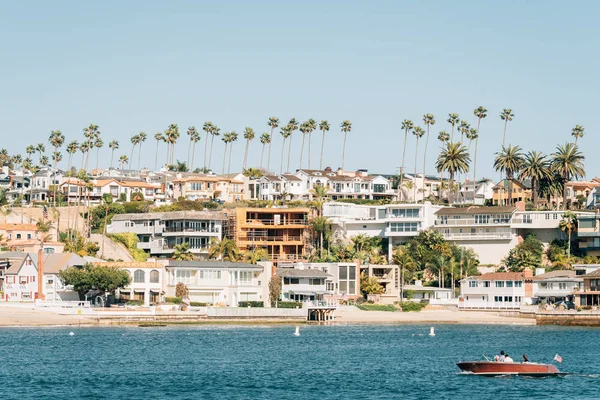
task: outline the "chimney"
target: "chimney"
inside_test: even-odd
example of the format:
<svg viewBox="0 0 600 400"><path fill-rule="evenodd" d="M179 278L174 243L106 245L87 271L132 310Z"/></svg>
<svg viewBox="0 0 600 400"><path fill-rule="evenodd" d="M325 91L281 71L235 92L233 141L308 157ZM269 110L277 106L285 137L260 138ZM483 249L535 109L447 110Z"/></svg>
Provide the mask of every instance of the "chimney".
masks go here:
<svg viewBox="0 0 600 400"><path fill-rule="evenodd" d="M43 281L44 263L44 252L42 248L40 248L38 252L38 263L37 267L38 271L38 294L37 299L41 300L45 300L44 287Z"/></svg>
<svg viewBox="0 0 600 400"><path fill-rule="evenodd" d="M527 298L531 298L533 295L533 286L532 279L533 273L531 269L526 267L523 271L524 287L524 297Z"/></svg>
<svg viewBox="0 0 600 400"><path fill-rule="evenodd" d="M517 210L518 211L525 211L525 209L526 203L522 201L518 201L514 203Z"/></svg>

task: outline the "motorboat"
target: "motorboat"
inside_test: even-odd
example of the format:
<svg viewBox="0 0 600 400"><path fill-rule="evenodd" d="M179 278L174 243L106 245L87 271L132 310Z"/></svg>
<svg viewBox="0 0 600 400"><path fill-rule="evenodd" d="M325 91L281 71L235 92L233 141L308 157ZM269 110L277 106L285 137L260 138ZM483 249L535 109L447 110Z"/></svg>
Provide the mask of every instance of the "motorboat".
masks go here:
<svg viewBox="0 0 600 400"><path fill-rule="evenodd" d="M477 375L488 376L495 376L512 375L538 377L551 376L559 376L568 374L560 371L553 363L547 364L528 362L506 362L488 361L474 361L458 362L457 365L462 371Z"/></svg>

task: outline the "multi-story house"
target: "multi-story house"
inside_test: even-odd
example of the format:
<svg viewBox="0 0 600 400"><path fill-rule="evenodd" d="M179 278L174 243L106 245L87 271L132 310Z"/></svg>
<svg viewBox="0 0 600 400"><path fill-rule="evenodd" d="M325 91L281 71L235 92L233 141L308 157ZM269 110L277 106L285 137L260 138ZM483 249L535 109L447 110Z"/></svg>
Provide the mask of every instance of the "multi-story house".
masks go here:
<svg viewBox="0 0 600 400"><path fill-rule="evenodd" d="M596 256L600 256L600 212L593 213L579 214L577 220L577 229L575 234L578 242L579 250L586 255Z"/></svg>
<svg viewBox="0 0 600 400"><path fill-rule="evenodd" d="M262 301L266 304L269 299L268 285L271 275L271 263L261 263L257 265L244 263L209 261L170 261L166 268L165 291L167 296L171 297L175 296L175 289L178 282L184 283L189 291L190 302L200 302L215 305L223 305L236 307L240 301Z"/></svg>
<svg viewBox="0 0 600 400"><path fill-rule="evenodd" d="M493 193L492 197L493 205L498 206L510 206L514 205L518 202L524 202L532 199L532 195L531 187L522 182L512 178L512 191L511 204L509 204L509 199L510 183L508 179L504 179L493 187Z"/></svg>
<svg viewBox="0 0 600 400"><path fill-rule="evenodd" d="M332 276L320 269L290 268L283 268L279 267L274 275L282 279L281 294L281 300L288 301L308 301L323 300L333 292L327 290L326 280Z"/></svg>
<svg viewBox="0 0 600 400"><path fill-rule="evenodd" d="M38 273L37 268L31 255L27 253L15 252L11 252L0 255L3 260L7 261L9 266L4 272L4 282L3 286L4 292L4 300L8 302L33 302L38 296L38 282L37 284Z"/></svg>
<svg viewBox="0 0 600 400"><path fill-rule="evenodd" d="M62 301L79 301L79 294L70 286L65 285L60 277L59 272L70 267L82 267L87 263L85 259L74 253L53 253L44 255L43 276L43 285L45 296L45 300L53 302ZM34 254L30 253L37 268L39 264L38 254Z"/></svg>
<svg viewBox="0 0 600 400"><path fill-rule="evenodd" d="M573 292L579 291L583 284L583 278L577 274L575 270L558 270L539 274L531 278L533 283L533 303L556 303L562 301L573 299Z"/></svg>
<svg viewBox="0 0 600 400"><path fill-rule="evenodd" d="M222 239L223 222L226 218L224 213L215 211L177 211L175 212L166 212L135 214L119 214L114 216L111 224L107 226L107 233L119 233L132 232L138 235L139 241L137 246L153 256L169 257L174 251L175 245L186 243L190 245L188 249L198 257L207 258L210 241Z"/></svg>
<svg viewBox="0 0 600 400"><path fill-rule="evenodd" d="M409 173L405 172L402 180L402 184L398 190L399 200L409 202L422 201L432 196L437 197L439 196L439 191L442 183L442 179L436 176L419 174Z"/></svg>
<svg viewBox="0 0 600 400"><path fill-rule="evenodd" d="M174 199L183 198L190 200L208 200L212 199L227 202L232 202L242 200L244 196L244 182L233 178L212 175L190 174L183 175L179 174L172 182L171 181Z"/></svg>
<svg viewBox="0 0 600 400"><path fill-rule="evenodd" d="M146 262L99 262L93 264L122 269L128 273L130 277L130 283L126 287L118 289L118 298L123 302L129 300L135 300L143 302L144 307L157 304L164 300L164 287L165 269L163 263L152 261Z"/></svg>
<svg viewBox="0 0 600 400"><path fill-rule="evenodd" d="M23 203L28 202L30 197L31 189L30 191L30 186L32 178L30 172L26 170L19 171L15 171L10 177L9 187L5 194L8 202L11 203L15 202L17 199L21 198Z"/></svg>
<svg viewBox="0 0 600 400"><path fill-rule="evenodd" d="M297 199L308 198L309 194L302 186L302 180L294 175L286 174L280 175L266 175L249 183L249 199L277 201L278 200ZM282 199L285 195L286 199Z"/></svg>
<svg viewBox="0 0 600 400"><path fill-rule="evenodd" d="M125 201L138 201L145 200L154 201L161 189L160 185L156 184L151 184L141 180L128 179L124 180L108 179L91 180L89 183L90 187L88 189L86 183L76 178L68 178L60 185L62 193L70 204L86 204L95 205L102 204L105 196L108 196L114 201L121 199Z"/></svg>
<svg viewBox="0 0 600 400"><path fill-rule="evenodd" d="M308 208L251 208L239 207L229 212L228 231L228 236L234 240L240 251L262 248L267 250L273 262L304 260L308 255L308 245L310 237L309 216L312 211Z"/></svg>
<svg viewBox="0 0 600 400"><path fill-rule="evenodd" d="M433 225L435 220L435 212L443 208L427 202L420 204L411 203L374 206L369 206L332 202L324 204L323 215L329 218L332 224L332 231L334 240L348 240L357 235L362 234L382 237L388 249L388 258L392 257L393 247L406 242L423 230L427 229Z"/></svg>
<svg viewBox="0 0 600 400"><path fill-rule="evenodd" d="M583 285L580 290L573 292L575 306L590 307L597 309L600 307L600 269L597 269L587 274L582 276L583 281Z"/></svg>
<svg viewBox="0 0 600 400"><path fill-rule="evenodd" d="M498 309L516 309L520 308L522 304L527 303L531 304L532 290L532 271L528 269L521 273L511 272L500 272L488 273L478 276L474 276L468 277L460 281L460 286L461 290L458 304L459 308Z"/></svg>
<svg viewBox="0 0 600 400"><path fill-rule="evenodd" d="M461 185L453 204L461 205L459 204L486 205L487 201L492 201L494 184L493 182L486 180L477 182L469 181L465 182Z"/></svg>
<svg viewBox="0 0 600 400"><path fill-rule="evenodd" d="M386 304L392 304L400 300L400 268L396 265L378 265L371 264L367 265L361 265L360 267L361 277L363 274L368 278L376 278L378 282L383 288L383 293L379 297L379 302Z"/></svg>

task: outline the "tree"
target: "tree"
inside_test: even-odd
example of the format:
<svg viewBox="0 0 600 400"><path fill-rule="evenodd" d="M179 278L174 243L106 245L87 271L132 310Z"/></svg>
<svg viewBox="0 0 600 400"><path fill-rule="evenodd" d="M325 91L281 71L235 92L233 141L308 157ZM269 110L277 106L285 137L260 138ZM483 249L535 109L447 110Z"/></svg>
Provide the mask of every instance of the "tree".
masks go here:
<svg viewBox="0 0 600 400"><path fill-rule="evenodd" d="M330 228L331 221L327 217L321 216L313 217L310 223L311 228L319 238L319 255L322 260L323 257L324 237L326 233Z"/></svg>
<svg viewBox="0 0 600 400"><path fill-rule="evenodd" d="M292 140L292 136L294 131L299 129L299 124L295 118L292 118L289 122L287 126L288 126L289 134L288 152L287 167L287 171L290 172L291 148Z"/></svg>
<svg viewBox="0 0 600 400"><path fill-rule="evenodd" d="M412 273L415 269L416 265L414 260L410 254L405 247L397 247L392 256L392 264L400 266L400 299L404 298L403 291L404 293L405 273L405 269Z"/></svg>
<svg viewBox="0 0 600 400"><path fill-rule="evenodd" d="M467 149L462 143L457 143L449 142L445 148L443 149L438 157L436 164L436 168L438 172L448 172L449 176L449 204L452 205L454 198L454 178L455 174L468 172L470 159Z"/></svg>
<svg viewBox="0 0 600 400"><path fill-rule="evenodd" d="M573 178L581 177L585 175L584 164L585 157L579 150L577 145L572 143L565 143L567 144L557 146L556 152L551 155L551 169L561 175L563 180L562 184L563 190L563 210L566 210L567 197L566 190L568 182Z"/></svg>
<svg viewBox="0 0 600 400"><path fill-rule="evenodd" d="M441 149L442 149L446 146L450 139L450 134L444 131L440 131L438 135L438 139L442 144ZM444 175L442 170L441 174L440 181L440 186L438 196L439 200L443 199L442 198L442 191L443 193L442 187L444 183Z"/></svg>
<svg viewBox="0 0 600 400"><path fill-rule="evenodd" d="M256 264L261 261L268 261L270 257L267 249L263 248L256 248L249 250L245 251L243 255L243 260L248 263L252 264Z"/></svg>
<svg viewBox="0 0 600 400"><path fill-rule="evenodd" d="M140 142L140 138L139 135L134 135L130 138L130 142L132 143L132 145L131 153L129 159L133 164L133 156L135 148Z"/></svg>
<svg viewBox="0 0 600 400"><path fill-rule="evenodd" d="M312 118L308 118L310 119L307 121L308 127L308 132L307 130L308 138L308 169L312 168L311 167L311 140L312 132L317 129L318 126L316 121Z"/></svg>
<svg viewBox="0 0 600 400"><path fill-rule="evenodd" d="M360 276L360 287L361 293L366 299L369 294L383 294L384 290L383 286L379 283L377 277L368 277L363 271Z"/></svg>
<svg viewBox="0 0 600 400"><path fill-rule="evenodd" d="M449 118L447 120L448 124L449 122L451 126L451 134L450 141L453 142L453 138L455 126L458 124L459 120L459 115L456 113L452 113L448 114Z"/></svg>
<svg viewBox="0 0 600 400"><path fill-rule="evenodd" d="M223 261L227 261L234 262L238 260L239 256L239 250L237 246L233 240L225 238L218 241L216 240L212 240L209 250L209 258L214 259L219 259Z"/></svg>
<svg viewBox="0 0 600 400"><path fill-rule="evenodd" d="M190 247L189 243L185 242L187 243L176 244L174 247L174 252L172 258L175 260L190 261L194 259L194 254L190 251Z"/></svg>
<svg viewBox="0 0 600 400"><path fill-rule="evenodd" d="M163 136L162 132L157 132L154 136L154 138L156 141L155 161L155 172L158 168L158 156L159 146L160 142L165 140L164 135Z"/></svg>
<svg viewBox="0 0 600 400"><path fill-rule="evenodd" d="M256 135L253 129L249 127L246 127L244 131L244 135L243 135L246 140L246 144L243 163L243 169L246 169L247 163L248 154L249 146L250 141L254 139Z"/></svg>
<svg viewBox="0 0 600 400"><path fill-rule="evenodd" d="M525 268L529 268L533 271L542 264L542 257L544 250L542 242L537 239L534 234L528 234L523 241L509 251L508 256L502 261L511 272L522 272Z"/></svg>
<svg viewBox="0 0 600 400"><path fill-rule="evenodd" d="M212 138L212 131L213 131L215 127L213 123L209 121L208 121L203 124L203 128L202 129L205 133L205 145L204 154L203 167L205 170L208 168L207 161L207 153L209 137L210 135ZM211 142L212 144L212 140L211 138ZM212 148L211 146L211 150L212 152Z"/></svg>
<svg viewBox="0 0 600 400"><path fill-rule="evenodd" d="M223 163L221 173L225 175L225 168L227 160L227 153L228 147L232 141L232 137L230 132L226 132L221 139L225 145L224 150Z"/></svg>
<svg viewBox="0 0 600 400"><path fill-rule="evenodd" d="M230 132L230 142L229 155L228 174L231 172L231 165L232 153L233 143L237 141L238 137L238 135L235 131L231 131L233 132Z"/></svg>
<svg viewBox="0 0 600 400"><path fill-rule="evenodd" d="M304 147L305 139L310 129L309 123L308 122L304 122L300 125L299 129L302 134L302 141L300 153L300 164L299 168L302 169L302 164Z"/></svg>
<svg viewBox="0 0 600 400"><path fill-rule="evenodd" d="M271 129L270 134L270 139L274 138L273 133L275 129L279 126L279 119L275 117L270 117L267 124ZM267 166L267 170L270 171L270 167L271 149L272 143L270 140L269 142L268 157Z"/></svg>
<svg viewBox="0 0 600 400"><path fill-rule="evenodd" d="M211 134L211 141L209 155L208 169L211 169L213 142L215 137L220 135L220 128L219 128L215 125L213 125L210 132Z"/></svg>
<svg viewBox="0 0 600 400"><path fill-rule="evenodd" d="M568 262L570 266L571 246L571 236L572 232L576 229L577 225L577 215L570 211L566 211L563 215L561 220L559 224L559 228L564 232L567 232L568 236L567 246L568 246L567 250Z"/></svg>
<svg viewBox="0 0 600 400"><path fill-rule="evenodd" d="M98 136L97 136L92 146L96 148L96 170L98 169L99 165L99 153L100 149L104 146L104 143L102 139Z"/></svg>
<svg viewBox="0 0 600 400"><path fill-rule="evenodd" d="M178 282L176 285L175 290L175 296L181 299L190 297L189 296L189 290L187 286L182 282Z"/></svg>
<svg viewBox="0 0 600 400"><path fill-rule="evenodd" d="M124 164L128 164L129 163L129 159L126 155L122 155L121 157L120 155L119 162L121 166L121 169L124 169Z"/></svg>
<svg viewBox="0 0 600 400"><path fill-rule="evenodd" d="M550 163L544 154L537 151L530 151L525 155L521 169L519 173L520 180L530 179L532 188L533 203L536 208L538 207L538 200L539 182L552 176L550 169Z"/></svg>
<svg viewBox="0 0 600 400"><path fill-rule="evenodd" d="M502 145L504 148L505 144L505 141L507 128L507 124L508 122L513 120L514 116L513 112L512 114L512 109L502 109L504 110L500 113L500 117L504 122L504 129Z"/></svg>
<svg viewBox="0 0 600 400"><path fill-rule="evenodd" d="M283 171L284 155L284 150L287 139L291 136L291 131L289 127L290 126L286 126L281 128L280 133L283 138L282 148L281 155L281 159L280 172L281 174L285 171Z"/></svg>
<svg viewBox="0 0 600 400"><path fill-rule="evenodd" d="M401 127L404 131L404 146L402 152L402 163L400 169L400 182L398 186L399 190L402 186L402 184L404 180L404 162L406 159L406 144L408 141L408 131L411 131L414 127L414 126L411 120L407 119L405 119L402 123Z"/></svg>
<svg viewBox="0 0 600 400"><path fill-rule="evenodd" d="M94 289L106 293L110 293L119 288L122 288L130 284L131 280L129 275L126 271L116 268L105 266L89 264L89 263L81 267L71 267L59 272L59 276L65 285L69 286L73 286L74 290L79 293L80 299L84 298L85 293Z"/></svg>
<svg viewBox="0 0 600 400"><path fill-rule="evenodd" d="M324 141L325 137L325 132L329 131L330 130L330 126L327 120L322 120L319 125L319 128L322 132L322 139L320 155L320 164L319 169L322 170L323 168L322 162L323 158Z"/></svg>
<svg viewBox="0 0 600 400"><path fill-rule="evenodd" d="M272 307L278 302L281 296L282 282L282 278L278 276L272 276L269 282L269 300Z"/></svg>
<svg viewBox="0 0 600 400"><path fill-rule="evenodd" d="M111 141L110 141L108 146L111 150L111 157L110 166L112 169L114 157L114 153L119 147L119 143L117 140L113 140Z"/></svg>
<svg viewBox="0 0 600 400"><path fill-rule="evenodd" d="M187 128L186 134L187 134L189 138L189 142L187 158L187 164L193 167L192 163L191 162L191 155L192 147L195 146L194 140L196 135L198 134L196 129L195 126L192 126Z"/></svg>
<svg viewBox="0 0 600 400"><path fill-rule="evenodd" d="M476 182L476 173L477 159L478 143L478 139L480 135L480 126L481 120L487 117L487 109L481 106L478 107L478 108L474 110L474 114L477 118L478 119L477 130L477 137L475 140L475 146L474 157L473 166L474 164L473 173L473 181Z"/></svg>
<svg viewBox="0 0 600 400"><path fill-rule="evenodd" d="M261 171L263 167L263 162L265 147L268 143L270 148L271 138L271 136L267 133L263 133L260 137L260 141L262 145L261 157L260 166Z"/></svg>
<svg viewBox="0 0 600 400"><path fill-rule="evenodd" d="M191 137L192 145L192 155L191 160L190 169L194 169L195 163L195 148L197 143L201 138L200 133L197 132L195 127L192 127L193 131L193 133Z"/></svg>
<svg viewBox="0 0 600 400"><path fill-rule="evenodd" d="M340 126L341 130L344 134L343 148L342 157L342 167L341 165L342 170L344 170L345 152L346 145L347 135L352 129L352 125L350 121L348 120L344 120Z"/></svg>
<svg viewBox="0 0 600 400"><path fill-rule="evenodd" d="M59 157L55 155L59 154L59 148L63 145L65 140L65 136L61 132L60 130L53 130L49 137L49 141L51 145L54 149L53 158L54 163L53 168L53 176L56 176L57 165L60 161ZM54 185L54 193L53 202L55 208L56 206L56 185Z"/></svg>
<svg viewBox="0 0 600 400"><path fill-rule="evenodd" d="M508 181L508 205L512 205L513 181L515 173L519 173L520 169L522 168L524 161L523 155L519 146L513 146L509 144L508 147L503 147L501 152L496 154L494 165L495 171L501 171L505 173Z"/></svg>
<svg viewBox="0 0 600 400"><path fill-rule="evenodd" d="M415 204L417 201L416 192L417 184L416 186L417 178L417 165L418 151L419 139L425 134L424 130L420 127L417 127L419 126L413 128L412 132L416 139L415 163L414 174L415 186L413 195ZM425 179L423 176L423 184Z"/></svg>
<svg viewBox="0 0 600 400"><path fill-rule="evenodd" d="M433 114L429 113L428 113L423 116L423 121L426 126L426 139L424 151L423 173L423 180L425 183L426 169L426 162L428 143L430 128L430 126L435 124L435 118ZM423 185L424 187L422 188L425 188L425 184Z"/></svg>
<svg viewBox="0 0 600 400"><path fill-rule="evenodd" d="M575 139L575 144L577 144L578 139L583 137L584 135L584 131L585 131L584 127L580 125L576 125L572 130L572 135Z"/></svg>

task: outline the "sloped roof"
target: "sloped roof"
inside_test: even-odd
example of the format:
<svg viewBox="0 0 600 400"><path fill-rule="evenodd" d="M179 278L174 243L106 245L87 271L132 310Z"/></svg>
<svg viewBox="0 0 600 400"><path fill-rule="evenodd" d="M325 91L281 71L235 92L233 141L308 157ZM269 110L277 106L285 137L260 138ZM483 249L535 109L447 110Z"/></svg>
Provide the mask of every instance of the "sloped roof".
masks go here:
<svg viewBox="0 0 600 400"><path fill-rule="evenodd" d="M532 278L533 281L541 281L549 279L562 278L574 278L577 276L575 270L554 270L556 271L551 271L543 274L537 275Z"/></svg>
<svg viewBox="0 0 600 400"><path fill-rule="evenodd" d="M600 269L597 269L585 275L582 276L588 278L586 277L595 278L600 277Z"/></svg>
<svg viewBox="0 0 600 400"><path fill-rule="evenodd" d="M16 230L29 231L38 231L37 225L33 224L29 224L7 223L3 223L5 224L0 224L0 230L3 231L12 231Z"/></svg>
<svg viewBox="0 0 600 400"><path fill-rule="evenodd" d="M235 262L213 261L185 261L171 260L166 267L169 268L176 267L206 269L245 269L249 270L262 271L263 267L256 265L247 263Z"/></svg>
<svg viewBox="0 0 600 400"><path fill-rule="evenodd" d="M150 220L159 219L164 220L187 219L212 220L225 220L226 218L225 213L218 211L209 211L211 210L203 211L190 210L188 211L156 212L146 213L134 213L118 214L113 216L112 220L115 221L144 220Z"/></svg>
<svg viewBox="0 0 600 400"><path fill-rule="evenodd" d="M524 280L524 276L523 273L511 272L495 272L493 273L488 273L478 276L474 276L471 278L478 280L488 280L492 281L507 280Z"/></svg>
<svg viewBox="0 0 600 400"><path fill-rule="evenodd" d="M294 175L288 174L282 174L282 177L289 181L302 181L302 180Z"/></svg>
<svg viewBox="0 0 600 400"><path fill-rule="evenodd" d="M305 269L283 268L278 268L274 276L285 277L296 277L301 278L299 277L308 278L326 278L332 276L318 269Z"/></svg>

